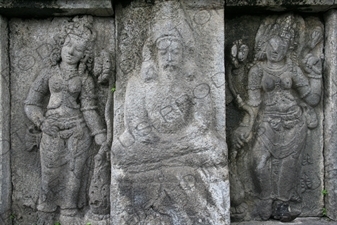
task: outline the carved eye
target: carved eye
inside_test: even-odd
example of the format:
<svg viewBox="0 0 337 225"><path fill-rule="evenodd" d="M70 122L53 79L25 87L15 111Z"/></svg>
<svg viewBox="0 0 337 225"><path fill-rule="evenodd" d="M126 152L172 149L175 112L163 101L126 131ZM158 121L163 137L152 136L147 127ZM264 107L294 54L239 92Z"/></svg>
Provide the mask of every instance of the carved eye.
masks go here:
<svg viewBox="0 0 337 225"><path fill-rule="evenodd" d="M159 54L162 55L164 55L168 52L165 50L159 50Z"/></svg>
<svg viewBox="0 0 337 225"><path fill-rule="evenodd" d="M178 49L174 49L172 52L173 54L178 55L180 53L180 49L176 48Z"/></svg>

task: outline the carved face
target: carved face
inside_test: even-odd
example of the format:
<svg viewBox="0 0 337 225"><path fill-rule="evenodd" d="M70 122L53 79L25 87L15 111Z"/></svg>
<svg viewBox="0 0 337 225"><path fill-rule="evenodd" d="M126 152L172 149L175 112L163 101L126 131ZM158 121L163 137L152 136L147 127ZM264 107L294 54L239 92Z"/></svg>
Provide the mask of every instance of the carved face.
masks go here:
<svg viewBox="0 0 337 225"><path fill-rule="evenodd" d="M166 38L162 39L157 42L157 56L159 68L162 69L172 71L177 69L181 63L183 58L183 52L181 43L176 39Z"/></svg>
<svg viewBox="0 0 337 225"><path fill-rule="evenodd" d="M84 55L85 50L86 48L86 44L85 40L81 39L81 38L74 35L68 35L65 40L64 44L61 50L61 55L62 61L66 62L66 63L71 65L78 64L81 59Z"/></svg>
<svg viewBox="0 0 337 225"><path fill-rule="evenodd" d="M244 44L240 46L239 51L237 57L240 62L242 62L247 58L248 54L248 52L249 50L247 45Z"/></svg>
<svg viewBox="0 0 337 225"><path fill-rule="evenodd" d="M266 53L268 61L273 62L278 62L284 59L288 50L288 45L284 40L277 36L275 36L270 39L267 44Z"/></svg>

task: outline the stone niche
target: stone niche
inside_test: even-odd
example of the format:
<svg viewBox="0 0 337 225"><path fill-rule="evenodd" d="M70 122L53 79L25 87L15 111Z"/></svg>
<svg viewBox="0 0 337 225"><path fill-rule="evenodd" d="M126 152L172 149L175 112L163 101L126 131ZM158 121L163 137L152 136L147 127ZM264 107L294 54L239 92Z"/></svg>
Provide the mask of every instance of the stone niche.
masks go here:
<svg viewBox="0 0 337 225"><path fill-rule="evenodd" d="M334 1L272 1L176 0L83 1L75 4L65 0L43 1L13 1L3 0L0 6L0 224L77 225L153 225L157 224L186 225L272 224L276 221L310 224L313 219L303 220L304 217L337 219L336 73L337 10Z"/></svg>
<svg viewBox="0 0 337 225"><path fill-rule="evenodd" d="M117 6L116 11L117 43L116 60L116 88L114 102L114 136L111 151L112 158L111 201L111 224L229 224L229 185L227 163L227 150L225 140L225 91L224 68L224 11L222 1L158 1L153 5L138 0L125 7Z"/></svg>
<svg viewBox="0 0 337 225"><path fill-rule="evenodd" d="M226 72L228 84L227 109L227 133L230 155L232 220L268 219L272 217L286 221L298 215L308 217L321 216L323 205L323 196L321 192L324 188L323 133L323 127L322 72L324 26L318 16L303 17L297 14L290 13L279 15L253 16L244 16L226 21L226 47L228 51L226 65ZM293 210L289 215L284 215L283 209L289 207Z"/></svg>
<svg viewBox="0 0 337 225"><path fill-rule="evenodd" d="M2 96L3 107L1 113L3 127L1 165L1 224L68 224L72 225L93 224L230 224L230 207L228 161L225 128L224 7L223 1L132 1L126 4L116 4L115 16L111 15L111 9L102 10L110 4L98 4L68 5L62 0L47 4L19 4L5 1L0 11L7 17L12 11L16 17L3 18L0 25L4 35L1 40ZM35 8L42 18L29 18ZM52 12L47 19L42 7ZM29 8L26 13L16 9Z"/></svg>
<svg viewBox="0 0 337 225"><path fill-rule="evenodd" d="M43 19L24 19L13 18L8 21L9 30L10 84L11 106L11 147L12 203L13 219L15 223L24 224L53 224L58 221L62 224L84 224L88 222L99 220L105 221L109 214L110 165L106 155L108 147L99 147L102 143L100 136L106 136L107 125L105 121L109 122L109 113L112 102L112 94L110 90L113 82L115 38L114 19L88 16L77 16L73 17L59 17Z"/></svg>
<svg viewBox="0 0 337 225"><path fill-rule="evenodd" d="M226 133L228 146L231 194L231 222L274 219L288 222L297 217L327 217L336 220L336 171L335 118L336 114L335 99L335 34L336 10L327 11L333 3L321 2L315 4L309 1L305 4L289 3L278 4L274 2L249 4L245 1L231 2L226 5L236 14L227 14L225 31L226 35L225 47L226 51ZM245 13L247 9L254 8L259 15ZM285 12L272 14L273 10ZM303 224L311 223L303 220Z"/></svg>

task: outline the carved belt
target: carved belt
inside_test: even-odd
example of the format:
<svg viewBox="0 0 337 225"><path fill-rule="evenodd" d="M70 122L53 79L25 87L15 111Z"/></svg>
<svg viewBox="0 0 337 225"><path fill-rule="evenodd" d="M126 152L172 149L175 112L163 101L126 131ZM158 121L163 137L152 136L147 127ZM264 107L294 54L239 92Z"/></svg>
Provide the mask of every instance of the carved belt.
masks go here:
<svg viewBox="0 0 337 225"><path fill-rule="evenodd" d="M62 118L48 117L47 120L51 120L53 125L57 127L59 130L59 136L64 139L68 139L71 136L80 139L83 137L83 129L82 129L85 125L84 119L78 116L74 117L66 118Z"/></svg>
<svg viewBox="0 0 337 225"><path fill-rule="evenodd" d="M274 130L280 130L281 128L282 127L286 129L290 129L292 128L300 122L302 121L302 111L301 107L296 105L291 107L285 112L268 111L264 112L263 121L264 122L268 122Z"/></svg>

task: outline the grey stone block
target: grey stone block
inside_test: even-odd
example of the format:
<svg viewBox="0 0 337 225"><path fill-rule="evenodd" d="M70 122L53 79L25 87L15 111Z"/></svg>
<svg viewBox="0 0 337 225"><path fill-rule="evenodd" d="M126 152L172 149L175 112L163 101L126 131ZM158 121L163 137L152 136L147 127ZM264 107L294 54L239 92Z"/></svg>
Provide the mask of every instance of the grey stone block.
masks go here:
<svg viewBox="0 0 337 225"><path fill-rule="evenodd" d="M9 136L10 128L10 93L9 89L10 81L9 74L10 72L8 54L8 21L0 15L0 83L0 224L8 224L11 211L11 191L12 187L11 183L10 150L10 134Z"/></svg>
<svg viewBox="0 0 337 225"><path fill-rule="evenodd" d="M16 18L9 21L10 30L11 106L11 152L13 191L12 199L13 205L13 212L16 216L14 223L33 224L54 224L57 220L63 224L85 224L89 222L93 223L101 220L106 222L109 218L109 197L110 169L106 150L110 149L105 142L106 137L105 120L105 108L112 83L113 77L115 38L114 19L105 17L77 16L73 18L65 17L58 17L50 19L20 19Z"/></svg>
<svg viewBox="0 0 337 225"><path fill-rule="evenodd" d="M117 75L114 108L114 139L111 151L112 155L112 164L111 207L112 224L204 224L220 225L229 223L229 188L227 162L227 149L224 141L225 131L225 92L224 69L224 13L222 4L215 4L220 1L201 1L158 1L154 4L144 4L144 1L135 1L126 7L118 6L116 11L117 31Z"/></svg>
<svg viewBox="0 0 337 225"><path fill-rule="evenodd" d="M228 86L235 101L231 102L228 97L227 134L230 154L232 220L266 220L273 217L283 220L279 215L286 214L299 214L303 216L320 216L323 208L323 196L321 192L323 188L323 135L322 80L323 26L318 17L308 17L304 19L300 16L288 13L280 16L244 16L233 19L227 20L226 35L227 62L226 67ZM315 64L314 71L308 70L308 62ZM281 84L289 79L289 87ZM284 57L273 58L272 53ZM290 205L291 212L285 213ZM280 45L284 46L281 52ZM279 63L277 68L274 63ZM275 47L272 51L271 46ZM312 97L307 98L303 95Z"/></svg>
<svg viewBox="0 0 337 225"><path fill-rule="evenodd" d="M325 149L324 153L325 161L325 188L327 192L325 200L327 215L337 221L337 147L336 138L337 140L337 109L336 105L337 99L336 95L337 69L337 32L336 28L337 18L337 10L330 10L325 16L325 22L326 26L325 35L325 89L324 103L325 115L324 139Z"/></svg>
<svg viewBox="0 0 337 225"><path fill-rule="evenodd" d="M72 16L80 14L89 14L97 16L111 16L114 14L113 9L113 1L109 0L86 0L78 1L56 0L47 1L41 0L2 0L0 3L0 14L10 17L39 17L62 16Z"/></svg>
<svg viewBox="0 0 337 225"><path fill-rule="evenodd" d="M315 12L324 12L332 8L337 8L337 3L333 0L317 0L319 1L313 0L226 0L226 9L230 13L244 12L249 13L256 13L268 11L280 12L285 11L308 12L306 13Z"/></svg>

